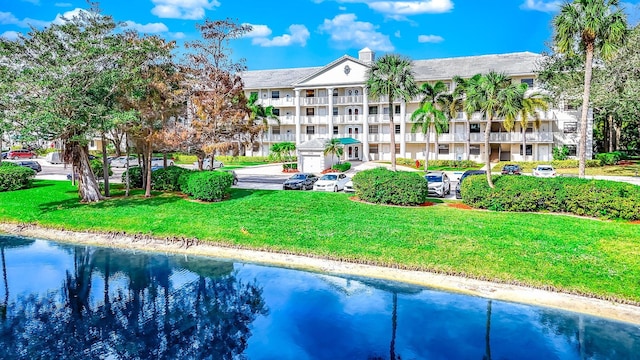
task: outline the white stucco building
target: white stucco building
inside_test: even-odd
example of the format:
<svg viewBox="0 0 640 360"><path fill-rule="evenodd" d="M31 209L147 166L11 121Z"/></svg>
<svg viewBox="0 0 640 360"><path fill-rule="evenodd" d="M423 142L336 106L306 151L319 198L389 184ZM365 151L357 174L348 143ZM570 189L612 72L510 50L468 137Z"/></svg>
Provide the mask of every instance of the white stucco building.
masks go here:
<svg viewBox="0 0 640 360"><path fill-rule="evenodd" d="M346 55L322 67L248 71L242 74L247 96L256 92L262 106L273 106L281 124L272 121L261 142L254 143L253 155L266 155L271 144L284 141L295 142L298 146L313 139L348 138L358 140L345 145L344 160L389 160L391 151L395 151L399 158L424 159L425 139L422 133L411 133L411 113L418 108L420 97L408 102L394 102L394 109L389 109L387 100L365 96L366 71L375 59L374 52L365 47L358 54L358 58ZM485 123L477 113L467 120L462 112L450 122L449 132L439 136L437 149L435 143L435 134L431 134L430 159L465 159L468 151L472 160L483 161L485 152L489 151L492 160L528 161L533 160L552 161L552 147L567 145L571 155L575 156L579 130L579 111L567 108L562 104L555 104L552 109L541 114L542 123L539 129L526 129L526 149L522 150L522 130L519 123L512 132L505 131L501 118L493 122L490 137L490 149L484 149ZM417 84L441 80L452 88L454 75L468 78L478 73L486 73L492 70L505 73L516 82L525 82L536 88L535 70L541 55L528 52L412 61ZM389 111L394 111L396 149L390 149ZM588 130L587 157L591 158L592 140L591 117ZM470 138L470 148L466 149L467 133Z"/></svg>

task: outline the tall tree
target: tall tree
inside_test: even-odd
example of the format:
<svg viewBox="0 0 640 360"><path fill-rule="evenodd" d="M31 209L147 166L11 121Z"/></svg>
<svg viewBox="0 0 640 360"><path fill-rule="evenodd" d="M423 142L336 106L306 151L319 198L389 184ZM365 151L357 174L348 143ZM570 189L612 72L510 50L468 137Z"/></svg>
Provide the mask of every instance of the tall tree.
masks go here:
<svg viewBox="0 0 640 360"><path fill-rule="evenodd" d="M466 89L473 84L478 82L482 74L477 74L469 79L465 79L459 76L454 76L453 80L455 84L455 88L454 88L451 101L449 106L452 117L455 117L459 111L463 111L465 114L466 123L465 138L465 160L470 160L470 120L474 111L471 107L467 108L465 107L466 101Z"/></svg>
<svg viewBox="0 0 640 360"><path fill-rule="evenodd" d="M627 33L627 25L626 16L619 6L619 0L575 0L571 3L565 3L562 7L559 14L553 19L554 29L554 45L558 52L571 55L578 51L584 54L584 84L580 124L579 161L579 177L585 177L587 129L593 60L596 58L609 59L615 51L625 40Z"/></svg>
<svg viewBox="0 0 640 360"><path fill-rule="evenodd" d="M252 93L249 98L247 104L249 111L249 128L257 130L258 135L262 134L267 130L269 125L268 120L275 120L278 125L280 124L279 117L275 114L273 106L264 106L258 102L258 96L256 93ZM249 131L250 136L257 132L255 131ZM253 135L249 142L253 143Z"/></svg>
<svg viewBox="0 0 640 360"><path fill-rule="evenodd" d="M338 163L340 162L340 158L343 154L343 146L338 138L332 138L326 142L325 147L323 153L325 156L331 154L333 159L333 157L337 157L338 159Z"/></svg>
<svg viewBox="0 0 640 360"><path fill-rule="evenodd" d="M448 129L448 119L444 112L449 110L449 99L445 98L446 93L448 90L447 86L441 81L437 81L435 84L425 83L420 87L420 93L423 97L420 103L420 107L412 113L411 120L415 122L412 126L411 132L415 132L420 128L426 139L425 156L425 166L424 171L428 172L428 163L430 148L430 132L432 125L435 130L435 137L436 155L438 146L438 136Z"/></svg>
<svg viewBox="0 0 640 360"><path fill-rule="evenodd" d="M539 111L545 111L549 109L548 98L545 94L536 91L532 92L529 92L523 89L517 93L519 104L517 104L517 114L514 114L518 117L521 128L522 138L522 149L523 159L526 155L526 131L530 123L532 124L534 129L538 130L541 124L541 120ZM509 113L508 116L505 116L504 126L507 131L511 131L515 126L515 121L516 117ZM536 160L535 155L533 160Z"/></svg>
<svg viewBox="0 0 640 360"><path fill-rule="evenodd" d="M390 146L391 160L391 170L396 171L395 133L394 114L394 102L397 100L404 101L408 101L418 94L418 88L416 84L412 67L412 63L410 59L397 54L386 54L377 60L367 71L366 88L370 97L379 98L386 97L388 105L389 111Z"/></svg>
<svg viewBox="0 0 640 360"><path fill-rule="evenodd" d="M485 121L484 144L484 150L487 181L490 187L494 188L491 176L490 149L490 137L492 121L498 117L512 117L518 114L521 95L528 86L525 84L515 84L505 74L492 71L479 77L474 77L474 80L469 83L466 90L465 111L469 111L473 112L477 111L481 112Z"/></svg>

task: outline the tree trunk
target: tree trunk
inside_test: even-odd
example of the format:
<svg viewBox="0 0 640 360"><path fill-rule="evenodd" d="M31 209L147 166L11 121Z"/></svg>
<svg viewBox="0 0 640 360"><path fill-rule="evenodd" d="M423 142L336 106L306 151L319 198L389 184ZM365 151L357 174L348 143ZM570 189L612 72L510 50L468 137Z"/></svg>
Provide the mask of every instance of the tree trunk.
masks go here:
<svg viewBox="0 0 640 360"><path fill-rule="evenodd" d="M392 94L388 94L389 98L389 116L390 138L390 144L391 150L390 148L391 158L391 170L395 172L396 170L396 164L395 141L395 128L393 116L393 109Z"/></svg>
<svg viewBox="0 0 640 360"><path fill-rule="evenodd" d="M606 138L605 143L605 151L610 152L614 151L613 150L613 137L614 139L613 130L612 117L610 113L607 117L606 121L604 122L605 126L605 131L603 132Z"/></svg>
<svg viewBox="0 0 640 360"><path fill-rule="evenodd" d="M151 197L151 174L152 148L150 141L145 147L146 152L144 158L144 165L143 170L144 168L146 176L145 191L145 197Z"/></svg>
<svg viewBox="0 0 640 360"><path fill-rule="evenodd" d="M2 146L3 132L0 132L0 153L2 152ZM2 163L2 157L0 154L0 164Z"/></svg>
<svg viewBox="0 0 640 360"><path fill-rule="evenodd" d="M592 74L592 68L594 45L593 43L588 43L586 51L585 72L584 85L582 111L580 122L579 158L579 178L585 178L586 158L587 122L589 106L590 90Z"/></svg>
<svg viewBox="0 0 640 360"><path fill-rule="evenodd" d="M614 120L615 137L614 146L614 151L616 151L620 149L621 132L622 128L621 125L617 124Z"/></svg>
<svg viewBox="0 0 640 360"><path fill-rule="evenodd" d="M439 138L439 134L436 128L435 135L435 141L434 146L435 144L434 153L436 162L438 160L439 146L439 141L438 136Z"/></svg>
<svg viewBox="0 0 640 360"><path fill-rule="evenodd" d="M109 165L107 161L106 144L106 138L103 132L102 135L101 140L102 144L101 146L102 150L103 173L104 185L105 187L104 192L104 196L106 197L110 197L109 174Z"/></svg>
<svg viewBox="0 0 640 360"><path fill-rule="evenodd" d="M466 125L466 145L465 143L466 149L466 159L467 161L470 160L470 122L468 117L467 116Z"/></svg>
<svg viewBox="0 0 640 360"><path fill-rule="evenodd" d="M485 160L486 172L487 182L490 187L494 189L494 185L492 181L491 175L490 152L491 151L489 142L491 129L492 117L493 115L488 114L486 123L484 143L485 147Z"/></svg>
<svg viewBox="0 0 640 360"><path fill-rule="evenodd" d="M428 171L429 152L430 144L430 131L429 127L427 130L426 137L425 155L425 159L424 172L427 173Z"/></svg>
<svg viewBox="0 0 640 360"><path fill-rule="evenodd" d="M79 163L77 167L79 173L78 186L79 195L82 202L97 202L104 199L100 192L99 186L93 173L92 173L88 158L88 150L86 146L76 145L79 153L78 159Z"/></svg>
<svg viewBox="0 0 640 360"><path fill-rule="evenodd" d="M126 185L125 196L129 197L130 191L130 175L129 168L130 170L129 163L129 148L128 133L125 134L126 152L126 158L125 167L126 177L125 181Z"/></svg>
<svg viewBox="0 0 640 360"><path fill-rule="evenodd" d="M522 128L522 147L523 161L526 161L526 128L524 125Z"/></svg>

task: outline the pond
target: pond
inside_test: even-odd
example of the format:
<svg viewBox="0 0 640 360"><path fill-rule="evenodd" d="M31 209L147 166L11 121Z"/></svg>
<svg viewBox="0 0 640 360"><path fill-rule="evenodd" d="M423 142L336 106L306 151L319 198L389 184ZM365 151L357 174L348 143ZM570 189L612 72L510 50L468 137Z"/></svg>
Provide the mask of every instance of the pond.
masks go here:
<svg viewBox="0 0 640 360"><path fill-rule="evenodd" d="M638 359L640 355L640 327L590 316L433 290L428 288L364 278L345 277L193 256L162 254L101 247L79 246L42 240L0 235L2 275L0 300L0 359L400 359Z"/></svg>

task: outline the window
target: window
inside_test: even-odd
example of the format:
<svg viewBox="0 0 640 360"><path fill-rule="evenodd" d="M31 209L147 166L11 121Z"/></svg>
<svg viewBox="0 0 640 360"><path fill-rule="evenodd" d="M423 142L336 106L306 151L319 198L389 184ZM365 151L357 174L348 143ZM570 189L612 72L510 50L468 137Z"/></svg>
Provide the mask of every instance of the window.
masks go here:
<svg viewBox="0 0 640 360"><path fill-rule="evenodd" d="M378 144L371 144L369 147L369 153L373 154L377 154L378 152Z"/></svg>
<svg viewBox="0 0 640 360"><path fill-rule="evenodd" d="M534 79L532 78L524 78L526 79L521 79L521 83L526 83L531 89L534 85Z"/></svg>
<svg viewBox="0 0 640 360"><path fill-rule="evenodd" d="M339 96L338 95L338 89L333 89L332 95L335 97Z"/></svg>
<svg viewBox="0 0 640 360"><path fill-rule="evenodd" d="M480 124L471 124L470 123L469 128L470 133L480 133Z"/></svg>
<svg viewBox="0 0 640 360"><path fill-rule="evenodd" d="M359 133L359 128L354 128L354 132L357 136Z"/></svg>
<svg viewBox="0 0 640 360"><path fill-rule="evenodd" d="M526 145L526 155L532 155L532 145ZM522 150L522 145L520 145L519 155L523 155Z"/></svg>
<svg viewBox="0 0 640 360"><path fill-rule="evenodd" d="M306 108L306 115L309 116L313 116L315 115L314 108Z"/></svg>
<svg viewBox="0 0 640 360"><path fill-rule="evenodd" d="M389 109L388 107L384 107L383 109L383 113L384 115L388 115L389 113Z"/></svg>
<svg viewBox="0 0 640 360"><path fill-rule="evenodd" d="M378 134L379 130L378 125L369 125L369 133L372 134Z"/></svg>
<svg viewBox="0 0 640 360"><path fill-rule="evenodd" d="M565 122L564 125L564 133L576 133L577 131L577 122Z"/></svg>
<svg viewBox="0 0 640 360"><path fill-rule="evenodd" d="M272 134L279 135L280 133L280 127L278 126L273 126L272 129Z"/></svg>
<svg viewBox="0 0 640 360"><path fill-rule="evenodd" d="M306 126L306 134L311 135L315 134L315 127L313 126Z"/></svg>
<svg viewBox="0 0 640 360"><path fill-rule="evenodd" d="M356 108L354 111L355 116L356 115L359 115L359 109Z"/></svg>
<svg viewBox="0 0 640 360"><path fill-rule="evenodd" d="M314 97L315 95L315 91L313 90L306 90L306 97Z"/></svg>
<svg viewBox="0 0 640 360"><path fill-rule="evenodd" d="M394 114L400 114L401 112L401 106L399 105L395 105L394 110Z"/></svg>
<svg viewBox="0 0 640 360"><path fill-rule="evenodd" d="M280 97L279 91L272 91L271 94L271 98L274 99L279 99Z"/></svg>
<svg viewBox="0 0 640 360"><path fill-rule="evenodd" d="M396 125L395 126L395 134L400 134L401 128L400 130L400 125L398 124Z"/></svg>
<svg viewBox="0 0 640 360"><path fill-rule="evenodd" d="M260 144L258 142L254 142L252 147L252 151L255 152L259 151L260 147Z"/></svg>
<svg viewBox="0 0 640 360"><path fill-rule="evenodd" d="M332 112L334 116L337 116L338 114L338 109L337 107L333 107Z"/></svg>
<svg viewBox="0 0 640 360"><path fill-rule="evenodd" d="M395 144L395 152L396 154L400 154L400 144Z"/></svg>
<svg viewBox="0 0 640 360"><path fill-rule="evenodd" d="M333 133L334 135L338 135L339 133L339 131L338 126L333 126Z"/></svg>
<svg viewBox="0 0 640 360"><path fill-rule="evenodd" d="M273 108L272 110L272 114L276 116L280 116L280 109L276 108Z"/></svg>
<svg viewBox="0 0 640 360"><path fill-rule="evenodd" d="M369 106L369 114L373 115L377 115L378 113L378 107L376 106Z"/></svg>
<svg viewBox="0 0 640 360"><path fill-rule="evenodd" d="M439 144L438 149L438 154L444 155L448 155L449 153L449 144Z"/></svg>
<svg viewBox="0 0 640 360"><path fill-rule="evenodd" d="M568 156L577 156L577 146L575 145L566 145L568 150Z"/></svg>
<svg viewBox="0 0 640 360"><path fill-rule="evenodd" d="M470 155L480 155L480 146L478 145L470 145L469 151Z"/></svg>

